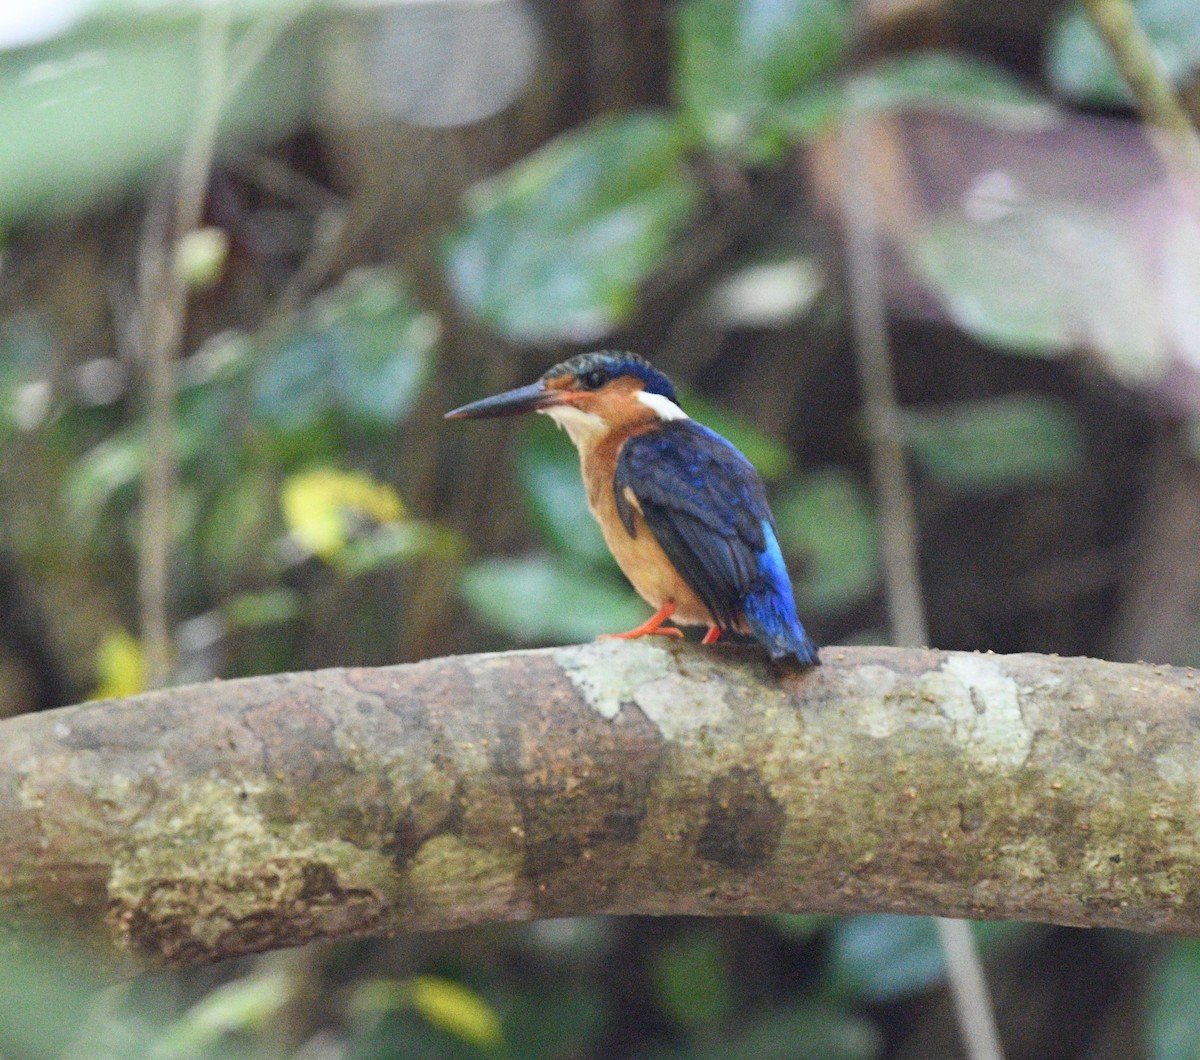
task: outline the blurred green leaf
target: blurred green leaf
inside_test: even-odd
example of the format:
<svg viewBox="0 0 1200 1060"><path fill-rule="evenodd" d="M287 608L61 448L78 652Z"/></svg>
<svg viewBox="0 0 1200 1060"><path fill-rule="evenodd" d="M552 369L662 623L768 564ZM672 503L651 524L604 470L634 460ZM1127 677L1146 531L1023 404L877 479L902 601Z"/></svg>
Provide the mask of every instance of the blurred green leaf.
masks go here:
<svg viewBox="0 0 1200 1060"><path fill-rule="evenodd" d="M348 542L333 560L335 567L350 578L378 569L395 566L420 557L434 556L451 559L461 555L465 547L462 538L451 529L426 521L408 519L400 523L385 525Z"/></svg>
<svg viewBox="0 0 1200 1060"><path fill-rule="evenodd" d="M505 1008L504 1022L510 1055L515 1060L566 1060L571 1057L595 1055L596 1042L604 1027L606 1014L602 997L595 988L576 982L570 976L559 980L525 984ZM573 945L568 952L573 956L579 952Z"/></svg>
<svg viewBox="0 0 1200 1060"><path fill-rule="evenodd" d="M597 523L589 510L580 470L579 456L573 445L545 418L536 416L523 436L517 455L517 471L536 524L554 548L572 556L577 556L591 564L602 564L609 562L609 552Z"/></svg>
<svg viewBox="0 0 1200 1060"><path fill-rule="evenodd" d="M91 534L102 509L120 492L133 486L141 474L144 466L145 450L140 435L130 431L123 431L98 444L77 460L71 468L64 482L64 498L73 525L87 535Z"/></svg>
<svg viewBox="0 0 1200 1060"><path fill-rule="evenodd" d="M782 123L785 102L844 60L852 35L852 11L846 0L688 0L678 8L675 48L675 95L685 120L709 150L755 165L776 161L788 144Z"/></svg>
<svg viewBox="0 0 1200 1060"><path fill-rule="evenodd" d="M228 1034L259 1030L280 1013L292 997L291 979L285 973L251 975L236 979L213 989L165 1031L149 1050L149 1056L157 1060L185 1059L205 1055Z"/></svg>
<svg viewBox="0 0 1200 1060"><path fill-rule="evenodd" d="M228 576L261 559L262 542L268 539L277 522L274 478L262 469L254 467L242 467L226 482L222 482L201 514L199 538L200 558L213 573Z"/></svg>
<svg viewBox="0 0 1200 1060"><path fill-rule="evenodd" d="M1065 203L1044 202L1010 211L982 222L952 212L930 224L909 251L912 268L944 302L954 322L978 338L1024 354L1054 356L1086 347L1104 356L1111 370L1119 377L1137 381L1163 372L1165 356L1158 305L1151 276L1142 266L1128 233L1120 227L1119 220L1096 209Z"/></svg>
<svg viewBox="0 0 1200 1060"><path fill-rule="evenodd" d="M588 341L603 336L632 315L639 285L662 264L699 204L699 192L684 166L684 141L674 121L666 113L643 111L599 119L560 137L496 177L472 188L466 203L467 217L447 243L447 270L456 295L465 306L511 340L527 342Z"/></svg>
<svg viewBox="0 0 1200 1060"><path fill-rule="evenodd" d="M230 245L229 234L222 228L215 226L208 226L186 233L175 248L175 270L189 288L196 290L203 290L213 286L221 279L228 261Z"/></svg>
<svg viewBox="0 0 1200 1060"><path fill-rule="evenodd" d="M742 1032L715 1040L706 1039L675 1050L652 1054L653 1060L873 1060L883 1053L883 1036L873 1023L833 1001L812 1000L790 1007L775 1009L750 1019Z"/></svg>
<svg viewBox="0 0 1200 1060"><path fill-rule="evenodd" d="M1146 1035L1153 1060L1196 1060L1200 1055L1200 1006L1196 1003L1200 995L1200 940L1179 940L1172 943L1165 957L1156 969L1150 982L1146 1016Z"/></svg>
<svg viewBox="0 0 1200 1060"><path fill-rule="evenodd" d="M345 1060L463 1060L478 1060L484 1054L477 1047L431 1025L409 1009L391 1009L380 1014L360 1019L344 1055Z"/></svg>
<svg viewBox="0 0 1200 1060"><path fill-rule="evenodd" d="M227 354L206 374L191 378L185 374L177 399L173 423L174 443L185 477L195 487L201 479L207 489L240 473L244 450L233 422L239 412L240 400L239 382L242 365L237 354L238 344L232 341L223 347ZM93 533L105 507L119 503L122 509L133 509L133 491L146 467L145 429L141 421L136 421L112 434L83 455L73 465L64 483L64 498L76 529L84 536ZM198 356L187 363L188 367L204 358Z"/></svg>
<svg viewBox="0 0 1200 1060"><path fill-rule="evenodd" d="M802 574L795 582L797 596L803 610L832 611L859 600L874 588L879 574L878 534L875 515L866 490L841 470L829 468L803 476L777 499L774 505L781 544L786 551L801 555L807 560Z"/></svg>
<svg viewBox="0 0 1200 1060"><path fill-rule="evenodd" d="M818 1060L872 1060L883 1053L883 1035L869 1020L829 1002L815 1000L804 1004L767 1013L755 1021L740 1035L710 1054L723 1060L795 1060L800 1057Z"/></svg>
<svg viewBox="0 0 1200 1060"><path fill-rule="evenodd" d="M741 415L685 390L681 395L681 404L692 418L715 431L736 446L757 469L762 477L768 481L779 479L791 471L794 464L793 454L788 446L760 429Z"/></svg>
<svg viewBox="0 0 1200 1060"><path fill-rule="evenodd" d="M500 631L521 642L532 643L574 642L590 640L602 633L618 632L634 627L649 617L648 608L631 591L592 570L554 557L538 555L521 558L482 560L465 570L460 586L469 605L481 618Z"/></svg>
<svg viewBox="0 0 1200 1060"><path fill-rule="evenodd" d="M1049 37L1048 60L1050 78L1056 89L1076 101L1096 105L1133 105L1132 95L1112 59L1110 51L1081 5L1076 2L1061 14ZM1138 22L1150 38L1158 58L1171 81L1181 85L1200 67L1200 6L1193 0L1134 0L1133 5Z"/></svg>
<svg viewBox="0 0 1200 1060"><path fill-rule="evenodd" d="M851 113L867 114L903 109L962 114L1003 128L1042 128L1057 120L1054 107L1023 87L1001 69L969 56L939 50L908 54L885 61L840 84L823 86L788 102L781 112L781 122L790 138L807 138L824 132L831 124L843 120Z"/></svg>
<svg viewBox="0 0 1200 1060"><path fill-rule="evenodd" d="M50 1060L79 1055L81 1030L92 1030L93 1006L106 980L102 966L89 962L85 940L81 940L75 952L61 950L62 942L40 942L35 934L10 923L5 944L5 957L0 969L0 1055L15 1060Z"/></svg>
<svg viewBox="0 0 1200 1060"><path fill-rule="evenodd" d="M79 210L99 197L118 193L132 183L144 181L169 160L177 158L194 123L198 96L199 14L172 18L146 17L146 5L138 4L130 17L87 26L57 40L0 53L0 189L0 221L19 221L48 211ZM286 33L228 102L221 131L242 141L273 139L300 121L305 111L312 68L310 35L298 32Z"/></svg>
<svg viewBox="0 0 1200 1060"><path fill-rule="evenodd" d="M1079 426L1069 405L1059 400L1041 395L1015 395L998 398L948 403L921 409L908 409L905 433L917 459L933 476L952 487L966 491L1010 488L1059 478L1080 465L1084 453Z"/></svg>
<svg viewBox="0 0 1200 1060"><path fill-rule="evenodd" d="M222 609L226 622L233 628L254 628L285 623L299 616L301 596L294 590L285 588L243 593L227 602Z"/></svg>
<svg viewBox="0 0 1200 1060"><path fill-rule="evenodd" d="M18 316L0 323L0 440L6 433L37 426L48 409L50 393L51 350L49 338L35 322Z"/></svg>
<svg viewBox="0 0 1200 1060"><path fill-rule="evenodd" d="M846 918L833 927L829 974L834 991L873 1001L890 1001L925 989L941 981L945 974L944 960L935 919L922 917L872 915ZM971 922L972 930L981 949L986 950L1018 934L1025 927L1018 922Z"/></svg>
<svg viewBox="0 0 1200 1060"><path fill-rule="evenodd" d="M262 353L253 392L253 411L261 423L279 437L295 441L334 415L341 415L358 427L379 430L399 423L413 406L427 377L440 328L436 316L420 310L397 275L388 270L361 270L349 274L337 288L313 302L291 334Z"/></svg>
<svg viewBox="0 0 1200 1060"><path fill-rule="evenodd" d="M701 929L686 933L669 941L659 952L654 970L654 978L659 1006L677 1025L694 1035L715 1031L727 1020L733 1008L734 1000L727 957L721 943L712 930Z"/></svg>

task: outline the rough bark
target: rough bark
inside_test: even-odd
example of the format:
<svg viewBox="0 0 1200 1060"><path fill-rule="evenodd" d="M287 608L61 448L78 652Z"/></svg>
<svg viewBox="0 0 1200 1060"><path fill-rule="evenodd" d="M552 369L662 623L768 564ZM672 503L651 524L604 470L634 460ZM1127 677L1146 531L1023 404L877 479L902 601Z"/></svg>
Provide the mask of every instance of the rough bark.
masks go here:
<svg viewBox="0 0 1200 1060"><path fill-rule="evenodd" d="M644 641L442 659L390 668L335 670L209 683L0 722L0 917L11 926L30 916L98 930L129 959L189 964L320 939L588 913L739 914L798 911L923 913L1200 934L1200 687L1193 671L1088 660L873 648L826 648L822 668L804 675L775 671L755 652Z"/></svg>

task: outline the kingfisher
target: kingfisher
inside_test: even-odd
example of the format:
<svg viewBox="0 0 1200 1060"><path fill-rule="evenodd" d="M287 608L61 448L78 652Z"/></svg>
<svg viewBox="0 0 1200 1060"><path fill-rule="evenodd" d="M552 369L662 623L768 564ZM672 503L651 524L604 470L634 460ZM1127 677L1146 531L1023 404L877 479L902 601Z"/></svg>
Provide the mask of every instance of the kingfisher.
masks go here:
<svg viewBox="0 0 1200 1060"><path fill-rule="evenodd" d="M820 664L817 649L797 617L794 598L762 480L749 460L725 438L689 418L680 406L673 383L643 357L627 352L602 351L577 355L549 369L534 383L462 406L446 414L447 419L487 418L536 412L550 416L578 448L588 504L619 567L656 614L638 628L608 636L626 640L654 634L683 637L678 625L708 627L701 643L711 646L726 632L749 634L765 647L772 659L791 657L803 668Z"/></svg>

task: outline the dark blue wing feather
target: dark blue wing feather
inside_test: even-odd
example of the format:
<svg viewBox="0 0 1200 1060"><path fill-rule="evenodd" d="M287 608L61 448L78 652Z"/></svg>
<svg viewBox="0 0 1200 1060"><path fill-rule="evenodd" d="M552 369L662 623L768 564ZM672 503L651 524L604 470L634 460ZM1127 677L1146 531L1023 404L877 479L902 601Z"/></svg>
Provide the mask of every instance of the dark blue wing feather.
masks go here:
<svg viewBox="0 0 1200 1060"><path fill-rule="evenodd" d="M673 564L722 629L733 629L743 620L774 657L793 653L805 665L816 662L816 653L795 616L792 591L775 536L773 520L761 479L747 459L723 437L691 420L674 420L628 440L620 450L614 482L617 506L628 531L635 532L634 512L624 492L631 489L651 532Z"/></svg>

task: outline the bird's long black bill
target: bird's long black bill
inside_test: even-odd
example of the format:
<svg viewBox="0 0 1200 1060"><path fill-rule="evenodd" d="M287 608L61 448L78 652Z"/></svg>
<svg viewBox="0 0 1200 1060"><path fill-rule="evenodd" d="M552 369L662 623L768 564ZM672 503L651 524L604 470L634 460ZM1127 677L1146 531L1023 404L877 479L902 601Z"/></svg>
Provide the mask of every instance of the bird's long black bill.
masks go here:
<svg viewBox="0 0 1200 1060"><path fill-rule="evenodd" d="M536 410L555 403L560 396L540 381L532 384L473 402L453 410L445 414L446 419L484 418L516 415Z"/></svg>

